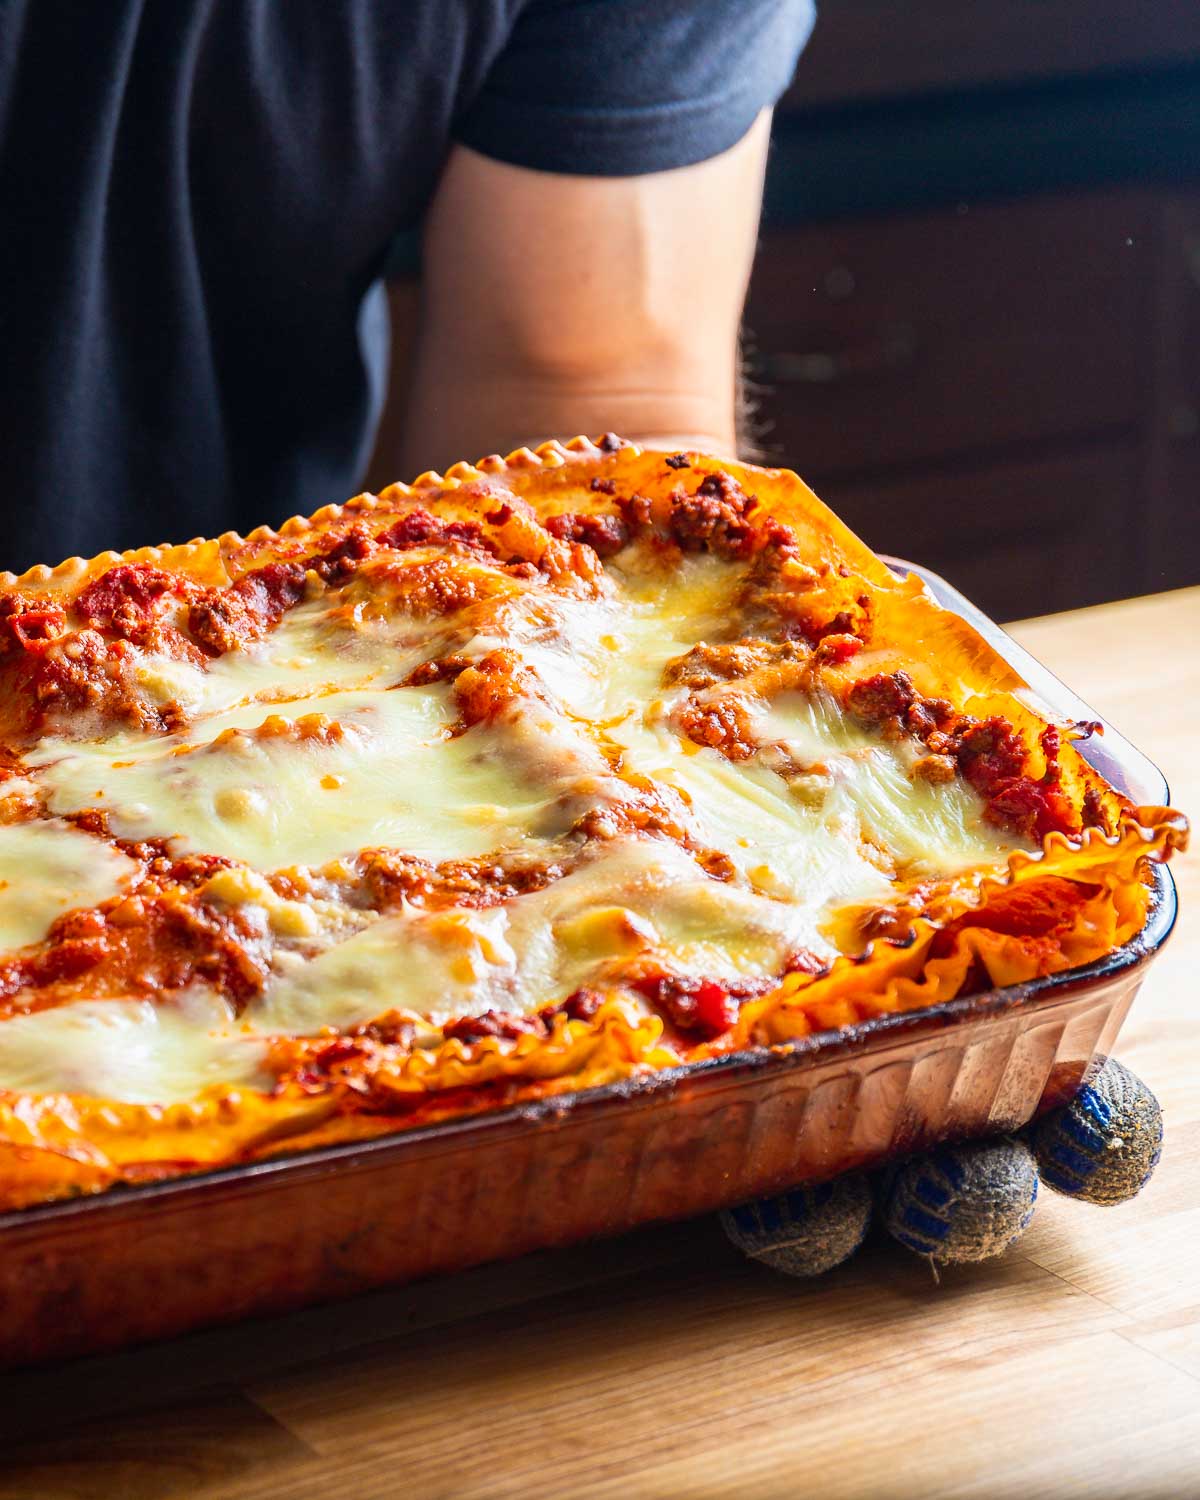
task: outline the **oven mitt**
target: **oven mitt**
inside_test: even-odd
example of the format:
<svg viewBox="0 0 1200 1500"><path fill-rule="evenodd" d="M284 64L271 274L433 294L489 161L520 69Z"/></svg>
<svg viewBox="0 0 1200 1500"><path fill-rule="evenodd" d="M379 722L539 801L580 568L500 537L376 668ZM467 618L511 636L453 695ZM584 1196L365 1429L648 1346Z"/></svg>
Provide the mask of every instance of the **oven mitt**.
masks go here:
<svg viewBox="0 0 1200 1500"><path fill-rule="evenodd" d="M938 1265L981 1260L1000 1255L1021 1236L1032 1219L1040 1183L1062 1194L1107 1207L1135 1197L1147 1183L1160 1157L1163 1129L1160 1104L1141 1079L1111 1058L1071 1102L1036 1119L1019 1133L942 1146L890 1165L874 1173L854 1173L723 1211L720 1218L728 1238L749 1256L787 1274L802 1277L819 1275L848 1259L862 1243L874 1217L901 1244Z"/></svg>

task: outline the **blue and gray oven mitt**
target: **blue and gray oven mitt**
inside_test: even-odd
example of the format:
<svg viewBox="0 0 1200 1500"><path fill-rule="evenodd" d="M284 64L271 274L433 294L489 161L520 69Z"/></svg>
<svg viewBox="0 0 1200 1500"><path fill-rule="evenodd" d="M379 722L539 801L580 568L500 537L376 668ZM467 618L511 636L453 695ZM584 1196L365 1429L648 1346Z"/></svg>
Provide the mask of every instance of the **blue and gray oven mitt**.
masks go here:
<svg viewBox="0 0 1200 1500"><path fill-rule="evenodd" d="M853 1173L726 1210L720 1217L729 1239L749 1256L789 1276L819 1276L851 1257L863 1242L874 1218L900 1244L937 1265L984 1260L1001 1254L1024 1233L1033 1216L1040 1185L1089 1203L1111 1207L1139 1194L1159 1161L1163 1134L1162 1111L1153 1093L1127 1068L1110 1058L1069 1103L1037 1118L1018 1133L947 1145L895 1162L874 1173Z"/></svg>

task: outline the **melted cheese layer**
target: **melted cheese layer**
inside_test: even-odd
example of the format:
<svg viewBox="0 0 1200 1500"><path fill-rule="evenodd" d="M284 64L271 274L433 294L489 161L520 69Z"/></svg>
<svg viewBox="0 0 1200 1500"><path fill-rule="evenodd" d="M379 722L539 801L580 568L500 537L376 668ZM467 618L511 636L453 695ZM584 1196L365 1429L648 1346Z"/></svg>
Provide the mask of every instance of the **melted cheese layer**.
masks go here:
<svg viewBox="0 0 1200 1500"><path fill-rule="evenodd" d="M0 1088L31 1093L76 1093L136 1104L172 1103L190 1099L214 1085L268 1088L272 1079L261 1069L267 1045L262 1038L238 1031L225 1004L211 997L198 995L175 1003L109 1000L81 1001L10 1019L0 1026Z"/></svg>
<svg viewBox="0 0 1200 1500"><path fill-rule="evenodd" d="M290 610L265 638L226 653L202 665L165 656L148 656L134 669L134 682L157 707L175 701L189 717L207 718L248 702L283 703L310 699L324 692L395 684L436 653L442 634L402 617L390 622L362 621L345 608L323 598L303 603Z"/></svg>
<svg viewBox="0 0 1200 1500"><path fill-rule="evenodd" d="M410 911L378 920L357 935L309 961L284 962L279 978L246 1014L253 1026L273 1032L311 1033L328 1024L342 1027L360 1024L394 1007L412 1012L436 1024L489 1009L528 1013L565 997L581 986L602 984L640 954L653 954L675 973L731 978L775 973L797 947L813 944L828 949L815 932L811 912L709 879L683 850L665 840L616 840L579 869L543 889L485 910Z"/></svg>
<svg viewBox="0 0 1200 1500"><path fill-rule="evenodd" d="M441 686L328 694L289 704L286 717L273 706L252 703L211 716L187 733L153 738L124 734L99 743L50 740L26 758L49 793L50 809L59 814L94 807L107 811L111 832L125 839L169 838L188 851L220 852L260 870L322 863L366 846L392 846L432 860L472 857L523 841L538 826L557 789L529 783L511 749L517 728L498 735L479 727L451 739L447 728L453 717L450 689ZM303 717L318 712L340 729L340 737L304 732ZM256 733L273 716L280 732Z"/></svg>
<svg viewBox="0 0 1200 1500"><path fill-rule="evenodd" d="M895 874L950 874L979 865L994 865L1017 843L983 820L981 799L960 783L940 785L911 781L900 756L888 747L862 746L840 752L826 751L818 770L790 781L767 766L753 761L733 764L717 751L684 741L667 728L628 722L609 731L622 747L625 766L683 793L699 840L726 853L754 885L808 905L886 898Z"/></svg>
<svg viewBox="0 0 1200 1500"><path fill-rule="evenodd" d="M0 826L0 948L18 948L39 940L58 917L75 908L89 907L116 895L138 867L133 861L105 843L62 822L43 820Z"/></svg>
<svg viewBox="0 0 1200 1500"><path fill-rule="evenodd" d="M703 553L683 558L672 576L671 586L664 591L661 574L626 574L610 563L608 591L599 598L557 597L535 594L514 600L500 610L495 628L475 635L464 651L473 656L504 645L517 650L571 715L602 724L623 717L660 697L664 666L699 642L719 635L745 570Z"/></svg>

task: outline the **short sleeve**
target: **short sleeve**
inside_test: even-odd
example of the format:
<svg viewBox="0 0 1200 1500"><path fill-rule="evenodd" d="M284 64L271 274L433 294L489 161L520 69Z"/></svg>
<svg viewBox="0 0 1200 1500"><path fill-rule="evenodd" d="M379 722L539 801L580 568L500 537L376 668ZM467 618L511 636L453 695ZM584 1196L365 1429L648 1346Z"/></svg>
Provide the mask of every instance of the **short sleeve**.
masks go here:
<svg viewBox="0 0 1200 1500"><path fill-rule="evenodd" d="M632 176L680 167L711 158L740 141L762 109L773 105L788 85L815 20L814 0L534 0L520 9L506 46L490 69L482 87L455 123L454 137L484 155L533 169L578 175Z"/></svg>

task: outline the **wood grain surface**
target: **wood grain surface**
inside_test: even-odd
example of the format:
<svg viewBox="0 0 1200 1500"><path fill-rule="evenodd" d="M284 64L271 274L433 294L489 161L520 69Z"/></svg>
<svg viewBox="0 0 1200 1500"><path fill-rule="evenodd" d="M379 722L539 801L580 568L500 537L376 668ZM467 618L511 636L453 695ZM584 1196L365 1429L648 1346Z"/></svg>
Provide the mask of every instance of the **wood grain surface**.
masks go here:
<svg viewBox="0 0 1200 1500"><path fill-rule="evenodd" d="M1200 1494L1200 856L1176 864L1184 917L1123 1030L1119 1055L1157 1090L1168 1116L1164 1161L1141 1199L1115 1211L1074 1204L1044 1193L1029 1234L1003 1260L941 1274L887 1241L872 1243L851 1264L812 1284L790 1281L740 1259L711 1220L673 1226L133 1352L0 1379L0 1498L152 1500L381 1500L385 1497L653 1496L989 1497L1192 1497ZM1200 588L1022 623L1012 633L1164 768L1179 806L1200 816Z"/></svg>

